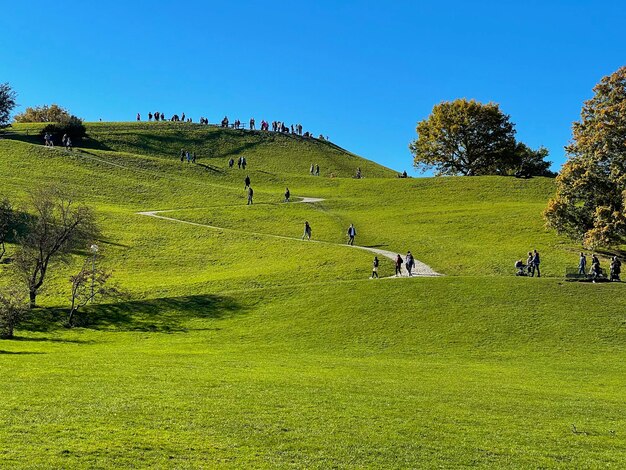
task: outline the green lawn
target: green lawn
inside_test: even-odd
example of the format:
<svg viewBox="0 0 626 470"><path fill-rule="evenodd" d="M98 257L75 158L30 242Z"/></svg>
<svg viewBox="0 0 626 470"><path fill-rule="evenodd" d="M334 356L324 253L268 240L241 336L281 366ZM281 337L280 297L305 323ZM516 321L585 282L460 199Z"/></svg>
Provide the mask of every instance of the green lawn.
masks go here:
<svg viewBox="0 0 626 470"><path fill-rule="evenodd" d="M626 366L620 357L626 342L626 298L623 284L568 284L561 279L565 266L576 265L578 246L545 229L540 214L553 189L553 180L490 177L398 179L393 172L322 142L177 124L89 124L89 148L71 154L34 145L36 126L21 126L0 142L1 193L23 203L28 190L50 182L61 183L95 208L103 230L101 262L114 271L113 279L130 293L126 301L92 305L81 313L81 327L69 330L62 326L68 303L68 276L81 260L78 252L72 264L58 266L39 299L42 307L17 331L17 340L0 342L0 466L10 468L105 468L109 467L238 468L463 468L623 468L625 464L626 420L623 413ZM346 228L352 221L358 229L357 243L404 253L409 250L446 277L369 280L372 255L343 246ZM543 254L543 279L514 278L513 262L535 247ZM173 210L168 217L222 227L213 229L137 215L146 210ZM280 204L285 185L294 195L326 198L315 204ZM227 168L228 155L242 153L243 146L251 164L247 171ZM312 223L314 239L332 243L318 244L270 236L301 237L304 219ZM202 165L180 164L177 151L195 145ZM255 205L245 206L244 176L249 173L255 192ZM307 169L314 157L325 170L322 177L310 177ZM381 277L394 274L391 262L383 259ZM357 165L364 169L364 180L350 178ZM0 265L0 282L7 283L8 265Z"/></svg>

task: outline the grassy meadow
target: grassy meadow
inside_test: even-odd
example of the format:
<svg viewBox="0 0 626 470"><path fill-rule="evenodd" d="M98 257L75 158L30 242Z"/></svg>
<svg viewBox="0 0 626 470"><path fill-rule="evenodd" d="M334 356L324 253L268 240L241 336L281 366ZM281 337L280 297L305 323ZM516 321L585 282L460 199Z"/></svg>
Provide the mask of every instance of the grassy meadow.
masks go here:
<svg viewBox="0 0 626 470"><path fill-rule="evenodd" d="M103 231L101 263L113 271L113 280L129 293L126 300L97 302L80 313L80 328L65 329L70 276L86 253L55 269L39 299L40 307L18 330L16 340L0 341L0 467L11 468L464 468L621 468L625 466L626 420L623 413L626 366L620 355L626 343L626 292L621 284L583 284L563 282L564 268L576 265L579 247L545 229L540 215L554 188L553 180L494 177L398 179L395 172L322 141L185 124L161 123L89 123L89 138L78 152L44 148L37 139L38 125L16 125L0 142L1 195L25 205L28 191L50 183L62 184L95 209ZM404 254L408 250L445 277L369 280L372 254L344 246L349 223L357 226L357 243ZM542 253L542 279L514 277L513 262L535 247ZM167 217L218 227L210 228L138 215L138 211L168 210ZM325 198L314 204L281 204L287 185L293 196ZM245 154L249 167L245 170L227 168L228 158ZM247 207L243 180L248 173L255 191L254 205ZM304 220L311 222L315 243L291 239L301 237ZM181 147L197 153L197 165L179 162ZM392 261L381 259L381 277L393 275ZM0 283L9 283L9 265L0 265ZM321 177L309 176L310 163L320 164ZM360 166L365 179L351 178Z"/></svg>

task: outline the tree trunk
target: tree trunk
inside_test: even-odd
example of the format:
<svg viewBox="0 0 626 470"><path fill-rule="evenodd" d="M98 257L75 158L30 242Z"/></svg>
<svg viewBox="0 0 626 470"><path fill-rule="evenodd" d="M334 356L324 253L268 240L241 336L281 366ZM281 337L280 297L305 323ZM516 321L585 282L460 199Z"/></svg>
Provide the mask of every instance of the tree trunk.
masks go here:
<svg viewBox="0 0 626 470"><path fill-rule="evenodd" d="M29 308L32 309L36 307L36 300L37 292L33 290L32 289L29 293L29 300L30 298Z"/></svg>

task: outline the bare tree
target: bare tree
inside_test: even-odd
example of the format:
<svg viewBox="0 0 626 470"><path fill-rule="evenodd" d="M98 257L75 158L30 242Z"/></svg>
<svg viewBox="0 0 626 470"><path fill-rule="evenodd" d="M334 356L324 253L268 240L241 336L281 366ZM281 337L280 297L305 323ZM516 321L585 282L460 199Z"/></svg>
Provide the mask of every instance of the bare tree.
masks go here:
<svg viewBox="0 0 626 470"><path fill-rule="evenodd" d="M0 338L5 339L13 338L15 328L28 310L24 293L14 287L9 287L0 291Z"/></svg>
<svg viewBox="0 0 626 470"><path fill-rule="evenodd" d="M36 305L36 297L43 284L51 262L68 254L71 250L84 246L97 237L99 233L92 210L87 206L77 203L72 196L57 187L49 187L31 193L31 201L34 211L33 217L27 222L26 233L18 239L19 247L15 257L15 269L28 288L29 292L29 306L33 309Z"/></svg>
<svg viewBox="0 0 626 470"><path fill-rule="evenodd" d="M94 301L96 297L117 297L123 295L119 289L108 282L112 274L96 266L92 258L87 258L78 273L70 277L71 287L71 305L67 323L70 327L75 326L76 318L79 309Z"/></svg>

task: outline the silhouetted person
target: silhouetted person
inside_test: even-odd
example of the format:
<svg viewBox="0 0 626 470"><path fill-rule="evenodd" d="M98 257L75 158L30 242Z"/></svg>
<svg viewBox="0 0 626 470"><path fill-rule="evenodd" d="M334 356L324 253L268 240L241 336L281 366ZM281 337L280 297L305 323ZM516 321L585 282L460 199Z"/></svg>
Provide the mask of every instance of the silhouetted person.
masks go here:
<svg viewBox="0 0 626 470"><path fill-rule="evenodd" d="M284 196L285 196L285 201L283 202L290 202L290 193L289 188L286 188Z"/></svg>
<svg viewBox="0 0 626 470"><path fill-rule="evenodd" d="M247 205L249 205L253 204L253 194L254 194L253 190L249 185L248 190L248 196Z"/></svg>

